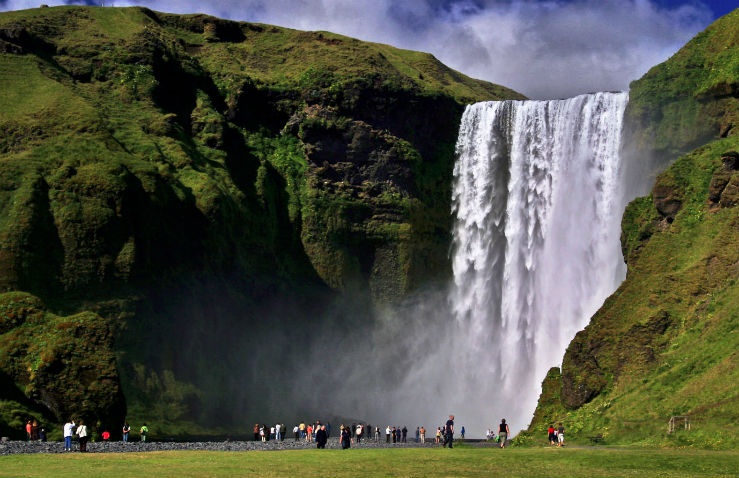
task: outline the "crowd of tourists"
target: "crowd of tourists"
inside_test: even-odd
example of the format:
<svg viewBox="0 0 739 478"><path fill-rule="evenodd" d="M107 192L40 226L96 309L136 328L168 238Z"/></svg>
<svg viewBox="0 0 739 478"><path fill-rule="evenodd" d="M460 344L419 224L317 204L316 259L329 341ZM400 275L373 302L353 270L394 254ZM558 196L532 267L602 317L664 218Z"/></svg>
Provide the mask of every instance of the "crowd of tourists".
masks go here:
<svg viewBox="0 0 739 478"><path fill-rule="evenodd" d="M408 443L408 426L373 426L368 423L353 423L349 425L341 424L337 432L342 449L350 448L352 444L358 444L365 440L379 443L383 441L387 444ZM318 419L314 422L302 422L292 427L292 440L316 444L317 448L324 448L332 433L332 427L330 423L323 424ZM63 425L64 451L71 451L73 439L77 440L80 452L86 452L90 433L85 423L81 419L77 423L72 418ZM267 442L272 440L284 441L289 432L284 423L277 423L273 425L255 424L253 428L253 440ZM454 415L450 415L447 422L435 429L434 443L452 448L454 437ZM510 435L510 428L503 418L498 428L497 438L492 428L487 430L486 437L488 441L496 441L501 448L505 447ZM46 430L40 426L36 420L28 419L26 426L27 440L47 441ZM564 427L560 422L557 428L550 424L548 431L549 443L560 447L564 445ZM417 426L413 438L416 443L427 443L427 429L423 426ZM126 421L121 429L123 442L128 442L131 435L131 427ZM146 442L149 430L145 422L139 429L139 441ZM99 434L103 441L110 440L111 434L107 430ZM465 428L461 427L459 434L463 440L465 436Z"/></svg>

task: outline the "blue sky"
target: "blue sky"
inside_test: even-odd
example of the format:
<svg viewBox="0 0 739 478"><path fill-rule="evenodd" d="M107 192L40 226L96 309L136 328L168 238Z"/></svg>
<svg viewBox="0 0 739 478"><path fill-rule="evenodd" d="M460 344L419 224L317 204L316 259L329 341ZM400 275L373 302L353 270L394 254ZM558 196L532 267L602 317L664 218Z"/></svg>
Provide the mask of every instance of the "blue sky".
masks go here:
<svg viewBox="0 0 739 478"><path fill-rule="evenodd" d="M156 10L180 13L202 12L230 19L268 23L306 30L328 30L369 41L388 43L399 47L430 52L446 64L471 76L505 85L534 98L561 98L594 91L628 89L629 82L640 77L652 66L666 59L718 17L738 7L738 0L371 0L172 0L109 0L104 4L118 6L143 5ZM36 7L41 3L52 5L71 3L100 4L92 1L0 0L0 11Z"/></svg>

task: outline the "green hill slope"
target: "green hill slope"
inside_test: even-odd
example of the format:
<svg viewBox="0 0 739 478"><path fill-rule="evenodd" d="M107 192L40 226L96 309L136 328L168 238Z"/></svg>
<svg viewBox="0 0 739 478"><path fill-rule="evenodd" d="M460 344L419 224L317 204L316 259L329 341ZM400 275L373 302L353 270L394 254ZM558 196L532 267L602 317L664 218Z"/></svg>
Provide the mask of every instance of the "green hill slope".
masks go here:
<svg viewBox="0 0 739 478"><path fill-rule="evenodd" d="M639 443L674 446L735 447L739 441L735 425L739 417L739 386L735 378L739 365L739 210L739 137L737 133L737 108L739 92L739 10L715 22L671 58L632 84L631 103L627 112L628 132L626 139L646 163L656 154L662 164L696 146L659 175L650 196L634 200L626 209L623 220L622 249L629 269L625 280L568 347L561 369L549 371L532 424L519 440L523 442L545 442L547 425L563 421L570 439L586 441L589 436L603 435L607 443ZM693 429L667 434L669 418L689 414Z"/></svg>
<svg viewBox="0 0 739 478"><path fill-rule="evenodd" d="M284 399L281 378L255 401L260 367L268 367L254 352L271 343L314 340L309 333L329 307L353 311L339 327L360 327L375 304L393 303L424 282L448 276L450 181L457 130L465 102L522 97L514 91L463 76L427 55L322 32L303 32L266 25L232 22L201 15L177 16L136 8L59 7L0 13L0 288L30 293L34 316L67 316L89 311L112 330L110 337L93 337L94 328L77 327L78 341L95 343L103 357L115 352L116 368L111 374L106 360L81 362L82 375L66 366L70 343L53 337L31 350L18 346L19 325L7 311L14 310L17 295L0 296L4 325L0 335L0 354L13 354L13 362L1 361L0 422L16 427L31 410L49 423L73 414L117 431L126 410L117 396L119 385L125 394L129 418L159 424L156 434L192 433L223 427L241 416L266 415ZM61 381L74 376L83 390L106 388L112 393L98 408L79 405L70 393L37 381L34 370L57 370ZM289 347L278 352L287 371L300 354ZM245 367L244 355L256 357Z"/></svg>

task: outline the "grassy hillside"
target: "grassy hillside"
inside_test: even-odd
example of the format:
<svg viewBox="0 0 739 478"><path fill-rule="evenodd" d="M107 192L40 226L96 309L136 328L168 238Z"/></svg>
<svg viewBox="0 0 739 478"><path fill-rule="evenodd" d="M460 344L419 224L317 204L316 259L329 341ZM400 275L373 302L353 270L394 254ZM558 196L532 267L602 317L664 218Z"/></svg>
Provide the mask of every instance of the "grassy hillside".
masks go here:
<svg viewBox="0 0 739 478"><path fill-rule="evenodd" d="M667 61L652 68L642 78L630 84L630 101L626 111L625 132L627 151L633 151L649 175L659 172L678 157L712 140L737 134L739 121L739 9L719 19L685 45Z"/></svg>
<svg viewBox="0 0 739 478"><path fill-rule="evenodd" d="M627 114L627 148L644 165L664 164L695 147L658 175L650 196L635 199L625 210L622 226L622 250L628 266L627 278L569 345L561 369L552 369L544 381L542 394L530 428L518 439L524 443L545 442L547 425L563 421L570 437L587 443L587 437L601 434L607 443L637 443L654 445L735 448L739 442L735 424L739 418L739 386L735 378L739 365L739 228L739 136L737 130L737 99L739 95L739 10L715 22L671 58L632 84L631 102ZM667 434L669 418L678 415L689 415L693 430Z"/></svg>
<svg viewBox="0 0 739 478"><path fill-rule="evenodd" d="M406 51L323 32L303 32L265 25L232 22L201 15L170 15L139 8L97 8L69 6L1 13L0 23L0 290L30 292L48 313L66 316L89 311L109 326L114 339L98 344L104 354L115 354L116 368L109 380L124 391L130 419L161 424L159 434L195 433L233 422L236 416L265 415L285 397L279 382L253 401L269 361L253 352L268 344L310 341L327 308L368 311L376 304L396 301L425 281L446 277L453 152L459 120L466 102L521 97L511 90L463 76L424 53ZM0 392L0 423L17 423L33 405L47 422L63 420L65 414L82 414L88 423L119 419L126 411L119 403L93 411L74 405L58 410L49 406L44 386L29 387L38 355L20 347L17 366L0 362L4 381L14 385ZM58 346L40 355L40 369L64 359L69 347ZM10 353L17 330L2 330L0 353ZM286 371L301 357L285 346L278 352ZM355 312L340 327L360 326L369 315ZM81 387L89 389L97 384L94 374L82 374Z"/></svg>

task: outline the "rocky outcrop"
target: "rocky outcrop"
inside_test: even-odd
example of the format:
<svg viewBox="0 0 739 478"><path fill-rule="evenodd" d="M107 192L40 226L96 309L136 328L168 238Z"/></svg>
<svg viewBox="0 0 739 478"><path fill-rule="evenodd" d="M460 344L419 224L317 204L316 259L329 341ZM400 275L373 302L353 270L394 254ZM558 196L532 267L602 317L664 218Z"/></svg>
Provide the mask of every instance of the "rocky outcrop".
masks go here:
<svg viewBox="0 0 739 478"><path fill-rule="evenodd" d="M125 415L125 405L119 382L112 340L112 328L101 317L91 313L82 313L62 318L48 313L39 299L29 294L17 293L6 293L0 295L0 374L10 379L11 383L4 383L4 387L18 388L14 391L31 404L30 414L42 422L61 423L72 417L83 419L95 428L117 429ZM13 411L1 408L3 422L27 419L22 409ZM13 396L13 389L4 388L5 396ZM13 430L13 436L17 436L22 430Z"/></svg>
<svg viewBox="0 0 739 478"><path fill-rule="evenodd" d="M708 201L710 205L724 207L732 207L738 204L739 198L739 153L732 151L722 154L722 167L715 171L711 180L708 193Z"/></svg>

